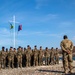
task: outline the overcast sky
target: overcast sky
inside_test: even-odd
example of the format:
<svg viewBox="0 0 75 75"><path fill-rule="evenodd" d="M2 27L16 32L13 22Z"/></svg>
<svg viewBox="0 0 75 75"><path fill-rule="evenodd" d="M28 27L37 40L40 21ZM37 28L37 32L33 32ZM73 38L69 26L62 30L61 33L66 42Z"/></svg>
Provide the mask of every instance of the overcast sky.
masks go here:
<svg viewBox="0 0 75 75"><path fill-rule="evenodd" d="M16 24L16 47L20 46L27 47L27 45L30 45L33 49L34 45L37 45L38 49L41 45L43 48L47 47L51 48L52 47L56 48L56 47L60 48L60 43L63 38L63 34L64 35L66 34L70 40L72 40L75 46L75 0L0 0L0 50L2 46L6 46L4 47L9 48L11 46L13 46L13 28L10 32L10 25L9 20L13 20L13 15L15 15L17 23L18 22L20 22ZM18 26L20 24L22 24L22 29L17 35Z"/></svg>

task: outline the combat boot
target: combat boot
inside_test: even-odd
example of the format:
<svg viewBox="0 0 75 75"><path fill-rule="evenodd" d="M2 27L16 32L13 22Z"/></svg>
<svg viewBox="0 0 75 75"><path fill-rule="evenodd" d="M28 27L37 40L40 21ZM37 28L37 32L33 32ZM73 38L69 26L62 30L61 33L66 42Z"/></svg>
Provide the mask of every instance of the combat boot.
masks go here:
<svg viewBox="0 0 75 75"><path fill-rule="evenodd" d="M73 70L71 70L68 72L72 74L73 72Z"/></svg>
<svg viewBox="0 0 75 75"><path fill-rule="evenodd" d="M68 74L68 70L65 70L65 74Z"/></svg>

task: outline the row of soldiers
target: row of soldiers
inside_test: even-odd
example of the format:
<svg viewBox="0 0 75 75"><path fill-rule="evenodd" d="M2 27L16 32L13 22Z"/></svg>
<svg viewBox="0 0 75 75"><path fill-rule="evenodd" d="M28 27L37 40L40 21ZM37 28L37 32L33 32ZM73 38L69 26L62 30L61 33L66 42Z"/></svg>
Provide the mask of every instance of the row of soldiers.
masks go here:
<svg viewBox="0 0 75 75"><path fill-rule="evenodd" d="M0 52L0 68L4 68L8 67L9 68L20 67L20 68L24 67L37 66L41 66L45 64L45 65L49 65L52 64L50 65L59 64L59 54L58 49L57 47L55 51L53 48L53 47L49 50L47 46L44 51L42 48L42 47L41 45L39 50L38 51L37 46L34 46L34 47L33 51L29 45L28 44L27 49L25 47L24 49L20 46L16 49L18 50L14 49L16 48L10 47L9 51L7 48L5 52L5 47L2 47L2 50ZM45 63L42 62L45 61Z"/></svg>

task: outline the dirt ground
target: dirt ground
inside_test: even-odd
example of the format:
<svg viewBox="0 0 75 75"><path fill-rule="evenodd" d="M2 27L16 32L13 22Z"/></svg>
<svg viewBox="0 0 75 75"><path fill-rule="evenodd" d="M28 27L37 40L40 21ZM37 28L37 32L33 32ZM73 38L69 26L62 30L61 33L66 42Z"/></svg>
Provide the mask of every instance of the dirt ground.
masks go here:
<svg viewBox="0 0 75 75"><path fill-rule="evenodd" d="M65 75L64 72L62 62L61 60L59 65L55 65L43 66L30 67L26 68L27 67L23 68L19 68L9 69L1 69L0 71L0 75ZM73 66L74 66L73 70L73 74L65 74L68 75L75 75L75 61L73 61Z"/></svg>

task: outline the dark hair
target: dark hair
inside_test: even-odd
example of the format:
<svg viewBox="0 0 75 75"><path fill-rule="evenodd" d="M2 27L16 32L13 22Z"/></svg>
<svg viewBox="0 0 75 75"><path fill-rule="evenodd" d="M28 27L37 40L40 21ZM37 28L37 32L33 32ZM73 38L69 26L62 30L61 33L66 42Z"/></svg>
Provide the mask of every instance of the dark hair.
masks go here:
<svg viewBox="0 0 75 75"><path fill-rule="evenodd" d="M36 45L33 47L38 47Z"/></svg>
<svg viewBox="0 0 75 75"><path fill-rule="evenodd" d="M48 47L45 48L48 49Z"/></svg>
<svg viewBox="0 0 75 75"><path fill-rule="evenodd" d="M68 38L66 34L65 36L64 34L63 39L67 39Z"/></svg>

